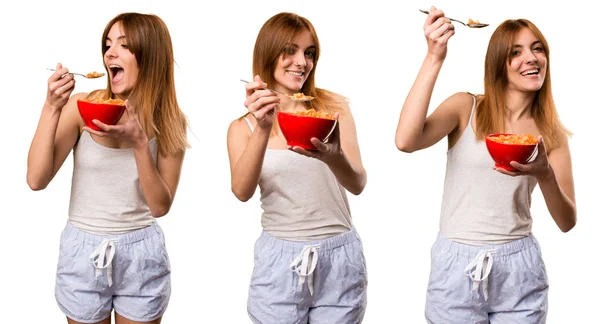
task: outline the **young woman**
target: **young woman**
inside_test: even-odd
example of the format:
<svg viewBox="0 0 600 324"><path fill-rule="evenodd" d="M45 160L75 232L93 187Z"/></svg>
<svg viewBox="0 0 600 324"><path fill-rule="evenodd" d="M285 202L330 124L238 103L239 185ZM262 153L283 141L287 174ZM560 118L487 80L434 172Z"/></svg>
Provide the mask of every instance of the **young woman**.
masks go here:
<svg viewBox="0 0 600 324"><path fill-rule="evenodd" d="M111 310L115 308L116 323L159 323L168 303L170 292L170 267L162 232L155 219L168 213L175 196L187 143L186 134L187 120L178 105L174 85L174 59L171 39L165 23L158 16L135 13L125 13L117 16L108 23L102 36L102 54L108 77L107 88L89 93L81 93L70 96L76 83L73 75L59 63L48 81L47 97L28 156L27 182L34 191L44 189L52 179L72 149L74 156L74 163L68 224L62 234L56 284L56 298L69 323L111 323ZM84 126L77 109L77 99L125 99L126 111L114 127L94 119L101 132Z"/></svg>
<svg viewBox="0 0 600 324"><path fill-rule="evenodd" d="M353 226L345 190L357 195L361 193L366 183L366 173L362 165L354 122L346 100L342 96L315 87L315 74L320 48L315 29L307 19L291 13L280 13L269 19L260 30L255 45L253 59L254 80L246 85L246 106L249 114L232 122L228 131L228 149L230 162L232 190L236 197L242 201L250 200L258 185L261 191L263 233L255 244L255 266L251 281L248 303L249 316L254 323L359 323L365 313L367 277L361 241ZM326 144L313 137L312 142L318 150L310 151L297 147L288 147L276 121L276 113L302 111L311 109L336 113L339 124ZM317 99L307 102L294 101L268 90L267 87L288 94L301 92Z"/></svg>
<svg viewBox="0 0 600 324"><path fill-rule="evenodd" d="M426 319L430 323L542 323L546 320L548 283L538 243L531 233L532 218L530 214L531 193L538 184L552 218L563 232L569 231L576 223L575 195L568 141L569 132L560 123L552 97L548 43L537 27L526 19L507 20L496 29L490 40L485 61L484 94L477 96L460 92L445 100L431 115L427 116L428 106L437 77L446 56L448 39L454 34L454 27L441 11L432 7L424 25L428 51L420 71L402 109L395 138L398 150L412 152L432 146L447 135L448 139L447 166L440 222L440 233L432 249L432 263L426 303ZM486 149L484 138L491 133L535 134L538 138L538 154L529 164L510 163L517 171L492 168L494 164Z"/></svg>

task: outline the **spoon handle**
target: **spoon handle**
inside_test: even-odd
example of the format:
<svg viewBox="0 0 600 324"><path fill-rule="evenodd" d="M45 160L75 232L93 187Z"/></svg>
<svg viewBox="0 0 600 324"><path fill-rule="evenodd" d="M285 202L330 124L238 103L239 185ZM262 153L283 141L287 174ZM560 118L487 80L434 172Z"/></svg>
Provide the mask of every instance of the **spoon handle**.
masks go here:
<svg viewBox="0 0 600 324"><path fill-rule="evenodd" d="M77 75L81 76L86 77L88 76L79 73L69 72L67 73L70 74ZM47 70L53 71L57 71L55 69L47 68Z"/></svg>
<svg viewBox="0 0 600 324"><path fill-rule="evenodd" d="M279 91L268 88L265 89L268 90L269 90L275 93L287 96L288 95ZM245 83L249 83L250 82L242 79L240 79L240 81Z"/></svg>
<svg viewBox="0 0 600 324"><path fill-rule="evenodd" d="M445 17L452 21L457 22L465 26L466 26L468 25L463 22L462 21L447 17ZM429 11L420 9L418 10L425 14L429 14Z"/></svg>

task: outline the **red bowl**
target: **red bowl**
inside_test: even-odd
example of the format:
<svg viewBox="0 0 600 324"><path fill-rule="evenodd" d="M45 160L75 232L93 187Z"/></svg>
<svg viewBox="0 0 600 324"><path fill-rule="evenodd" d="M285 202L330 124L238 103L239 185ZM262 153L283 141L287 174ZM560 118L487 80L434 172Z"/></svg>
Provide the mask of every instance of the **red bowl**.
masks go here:
<svg viewBox="0 0 600 324"><path fill-rule="evenodd" d="M316 147L309 140L314 137L322 141L324 141L330 134L333 130L337 120L315 117L298 115L282 112L278 112L277 115L279 126L289 146L298 146L308 150L316 150Z"/></svg>
<svg viewBox="0 0 600 324"><path fill-rule="evenodd" d="M78 100L77 104L79 112L86 126L92 129L97 130L102 130L92 123L92 119L96 119L106 124L111 125L115 125L119 121L125 110L125 106L123 105L103 103L93 103L85 101Z"/></svg>
<svg viewBox="0 0 600 324"><path fill-rule="evenodd" d="M498 134L491 134L486 137L486 144L488 151L495 163L495 167L504 169L510 171L515 171L516 169L509 165L512 160L522 164L527 164L537 150L537 144L508 144L496 142L490 139L490 137L496 137L502 135L514 135L516 134L500 133Z"/></svg>

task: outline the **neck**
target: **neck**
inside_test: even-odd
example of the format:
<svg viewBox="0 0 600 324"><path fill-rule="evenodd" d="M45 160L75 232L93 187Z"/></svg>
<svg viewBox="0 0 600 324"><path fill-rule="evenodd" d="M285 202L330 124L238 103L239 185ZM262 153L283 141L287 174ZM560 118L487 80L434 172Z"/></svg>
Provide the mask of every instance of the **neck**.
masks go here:
<svg viewBox="0 0 600 324"><path fill-rule="evenodd" d="M114 94L115 97L122 100L128 100L130 105L131 105L134 107L136 106L137 102L137 101L135 98L131 93L126 93L128 94Z"/></svg>
<svg viewBox="0 0 600 324"><path fill-rule="evenodd" d="M510 120L514 121L518 120L522 118L531 116L531 108L535 97L535 93L528 92L528 93L509 90L506 97L506 105L505 116Z"/></svg>

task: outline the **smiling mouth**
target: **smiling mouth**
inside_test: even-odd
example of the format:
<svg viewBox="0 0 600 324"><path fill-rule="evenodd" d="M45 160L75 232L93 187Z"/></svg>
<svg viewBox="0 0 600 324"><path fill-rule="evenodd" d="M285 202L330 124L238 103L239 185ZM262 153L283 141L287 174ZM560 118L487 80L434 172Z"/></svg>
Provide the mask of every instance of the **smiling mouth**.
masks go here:
<svg viewBox="0 0 600 324"><path fill-rule="evenodd" d="M294 76L300 77L304 76L305 72L292 71L288 71L286 72Z"/></svg>
<svg viewBox="0 0 600 324"><path fill-rule="evenodd" d="M522 77L523 76L538 75L539 73L539 69L532 69L528 70L521 72Z"/></svg>

